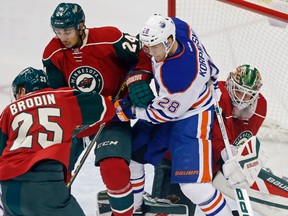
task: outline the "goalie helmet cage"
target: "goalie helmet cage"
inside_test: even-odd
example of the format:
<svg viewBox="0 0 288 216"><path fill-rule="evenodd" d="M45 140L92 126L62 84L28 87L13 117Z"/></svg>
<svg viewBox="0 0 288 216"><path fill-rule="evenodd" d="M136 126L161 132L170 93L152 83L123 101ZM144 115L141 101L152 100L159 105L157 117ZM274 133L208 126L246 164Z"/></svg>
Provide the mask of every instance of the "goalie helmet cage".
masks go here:
<svg viewBox="0 0 288 216"><path fill-rule="evenodd" d="M288 91L286 84L288 81L288 64L287 60L288 52L288 0L168 0L168 15L172 17L177 17L184 20L190 24L198 34L207 51L214 61L220 70L219 80L226 80L230 71L235 70L237 66L244 64L249 64L257 68L261 73L263 80L263 85L261 92L267 100L268 106L267 115L263 125L259 132L259 138L265 140L272 140L280 142L288 142Z"/></svg>

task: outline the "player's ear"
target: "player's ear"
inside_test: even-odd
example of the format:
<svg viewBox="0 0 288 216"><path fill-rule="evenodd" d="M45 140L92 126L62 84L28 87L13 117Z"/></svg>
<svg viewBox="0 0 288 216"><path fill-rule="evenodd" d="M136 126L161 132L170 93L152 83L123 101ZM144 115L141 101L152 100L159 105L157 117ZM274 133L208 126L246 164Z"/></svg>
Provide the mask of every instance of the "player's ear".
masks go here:
<svg viewBox="0 0 288 216"><path fill-rule="evenodd" d="M26 88L24 87L19 87L19 90L17 96L16 94L17 98L18 99L24 96L25 94L26 96L27 91L26 93Z"/></svg>
<svg viewBox="0 0 288 216"><path fill-rule="evenodd" d="M83 34L83 30L84 31L86 27L84 22L81 22L79 25L80 34Z"/></svg>
<svg viewBox="0 0 288 216"><path fill-rule="evenodd" d="M171 34L168 38L169 47L170 46L172 45L174 40L175 40Z"/></svg>

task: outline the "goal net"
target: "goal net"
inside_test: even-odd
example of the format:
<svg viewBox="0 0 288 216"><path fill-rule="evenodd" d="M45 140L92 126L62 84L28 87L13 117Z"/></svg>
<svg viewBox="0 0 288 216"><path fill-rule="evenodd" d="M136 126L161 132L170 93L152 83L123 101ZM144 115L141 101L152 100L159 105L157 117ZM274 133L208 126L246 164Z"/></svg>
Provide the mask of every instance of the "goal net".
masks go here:
<svg viewBox="0 0 288 216"><path fill-rule="evenodd" d="M237 66L244 64L250 64L257 68L261 72L263 80L263 86L260 92L266 97L268 105L267 116L263 126L260 130L259 135L261 139L283 142L288 142L288 88L286 84L288 81L288 18L288 0L252 0L242 1L228 0L224 1L210 0L171 0L168 7L169 16L176 16L186 21L195 29L211 57L220 70L219 80L226 80L230 71L235 70ZM248 3L253 6L252 11L237 5L226 4L229 2L241 2ZM267 9L271 17L260 14ZM274 18L278 16L281 20Z"/></svg>

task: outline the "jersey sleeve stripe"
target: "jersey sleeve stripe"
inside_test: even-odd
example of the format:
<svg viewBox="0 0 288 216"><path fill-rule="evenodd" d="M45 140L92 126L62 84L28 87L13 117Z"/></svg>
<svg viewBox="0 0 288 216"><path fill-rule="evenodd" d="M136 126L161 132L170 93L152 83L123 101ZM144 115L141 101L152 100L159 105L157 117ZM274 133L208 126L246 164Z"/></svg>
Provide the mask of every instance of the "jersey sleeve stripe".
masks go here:
<svg viewBox="0 0 288 216"><path fill-rule="evenodd" d="M157 115L153 110L150 110L153 115L156 121L157 119L158 121L159 122L166 122L169 120L166 120Z"/></svg>
<svg viewBox="0 0 288 216"><path fill-rule="evenodd" d="M211 169L210 162L209 158L211 158L211 141L209 141L209 136L210 130L208 130L208 126L209 126L211 119L210 121L209 115L211 111L206 111L202 113L201 130L200 130L201 132L200 137L203 142L203 153L202 151L203 159L203 167L202 182L210 182L211 180L212 171Z"/></svg>
<svg viewBox="0 0 288 216"><path fill-rule="evenodd" d="M206 92L203 97L199 100L199 98L197 102L193 104L191 108L195 108L201 104L207 99L208 99L209 96L211 96L211 92L209 88L206 88Z"/></svg>

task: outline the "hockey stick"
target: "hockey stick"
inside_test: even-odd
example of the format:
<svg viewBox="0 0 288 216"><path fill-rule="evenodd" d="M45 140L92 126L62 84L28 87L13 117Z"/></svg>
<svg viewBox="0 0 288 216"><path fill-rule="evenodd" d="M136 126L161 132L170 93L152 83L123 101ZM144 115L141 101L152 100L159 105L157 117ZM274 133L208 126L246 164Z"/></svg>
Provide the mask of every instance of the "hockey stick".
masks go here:
<svg viewBox="0 0 288 216"><path fill-rule="evenodd" d="M101 133L105 125L105 123L102 123L99 128L96 134L90 143L87 147L84 153L75 170L72 175L70 180L67 184L67 188L71 188L71 186L83 165L87 158L89 154L93 148L97 141L97 140Z"/></svg>
<svg viewBox="0 0 288 216"><path fill-rule="evenodd" d="M70 181L67 184L67 188L71 188L71 186L74 181L80 170L87 158L98 138L101 133L101 132L105 125L105 123L102 123L99 128L97 132L92 141L91 141L84 154L77 166L71 177ZM125 80L120 87L120 88L117 93L117 95L113 98L111 98L112 103L113 103L119 99L125 91L126 86L127 88L126 81L127 75L125 79ZM77 134L78 134L91 126L87 125L81 128Z"/></svg>
<svg viewBox="0 0 288 216"><path fill-rule="evenodd" d="M240 216L254 216L254 215L249 197L247 192L246 189L236 188L234 189L235 201L236 201L239 213ZM218 98L213 85L211 85L211 88L212 96L214 100L215 111L219 125L223 139L227 153L228 157L229 158L233 157L232 151L230 145L226 129L224 123L221 113L219 104L217 98Z"/></svg>

